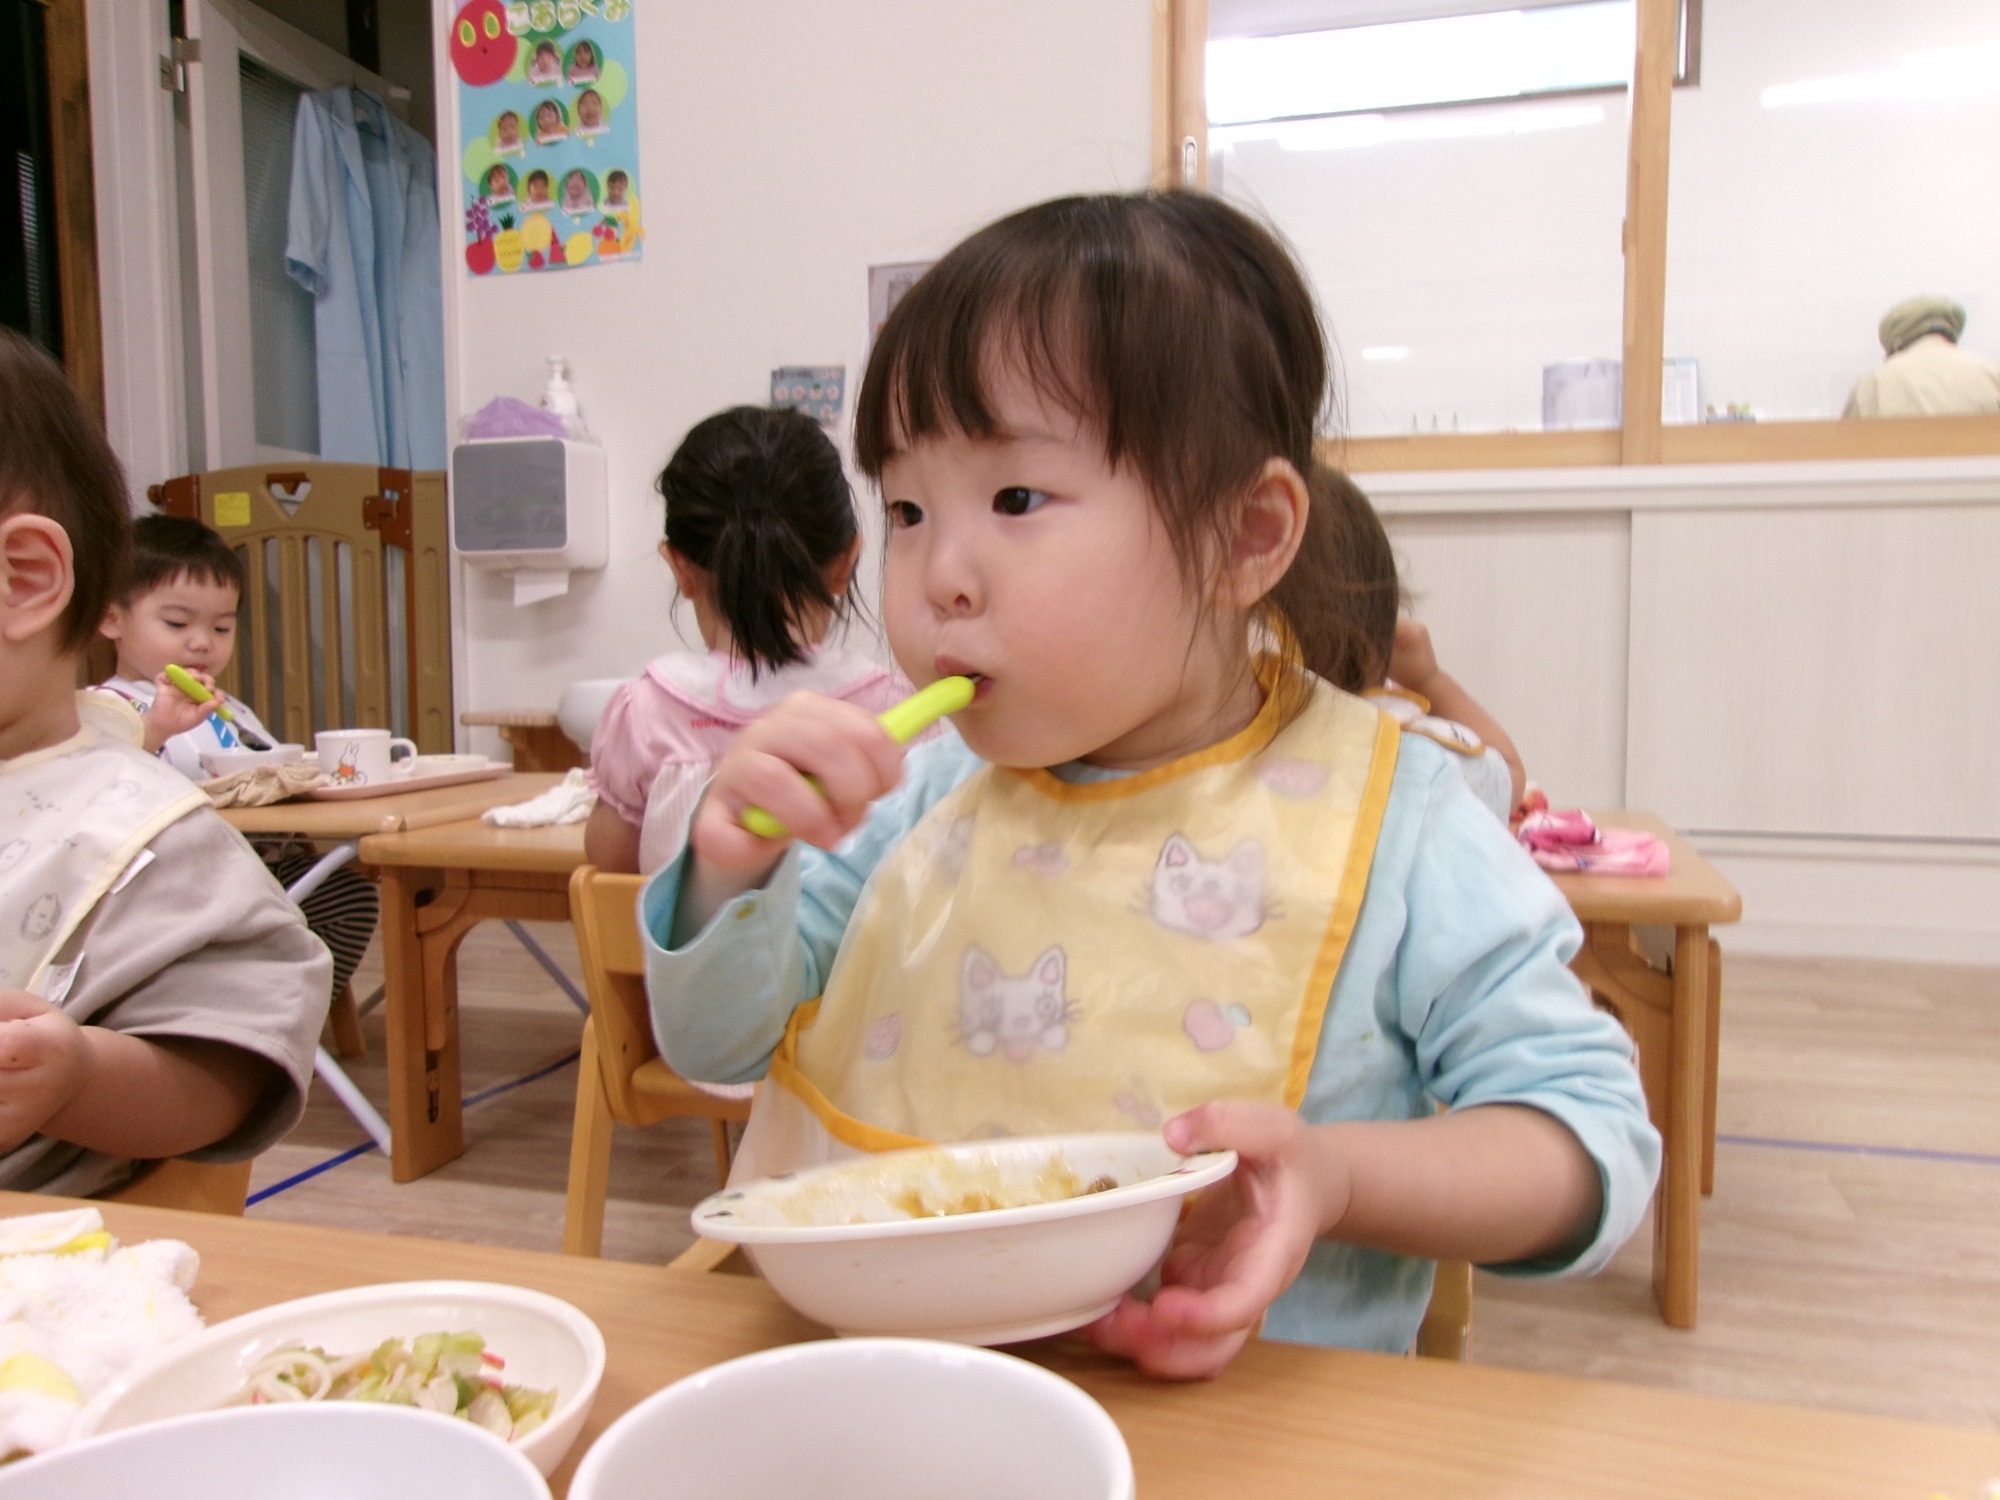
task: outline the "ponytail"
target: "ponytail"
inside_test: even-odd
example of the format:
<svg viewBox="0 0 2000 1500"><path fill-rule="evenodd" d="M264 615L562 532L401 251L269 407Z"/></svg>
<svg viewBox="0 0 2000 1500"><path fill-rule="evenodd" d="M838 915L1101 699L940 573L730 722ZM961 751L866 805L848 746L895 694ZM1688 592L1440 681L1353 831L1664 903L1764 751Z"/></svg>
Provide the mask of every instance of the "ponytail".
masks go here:
<svg viewBox="0 0 2000 1500"><path fill-rule="evenodd" d="M669 546L711 577L714 606L730 631L734 653L756 675L806 660L805 623L820 611L842 612L844 601L828 584L827 572L851 550L858 534L851 490L835 446L807 415L790 410L738 407L711 416L691 429L660 475L657 486L666 503L665 535Z"/></svg>
<svg viewBox="0 0 2000 1500"><path fill-rule="evenodd" d="M1337 687L1357 693L1381 686L1386 677L1401 596L1393 550L1376 510L1356 484L1339 470L1314 460L1305 475L1310 498L1304 537L1294 561L1266 602L1285 655Z"/></svg>

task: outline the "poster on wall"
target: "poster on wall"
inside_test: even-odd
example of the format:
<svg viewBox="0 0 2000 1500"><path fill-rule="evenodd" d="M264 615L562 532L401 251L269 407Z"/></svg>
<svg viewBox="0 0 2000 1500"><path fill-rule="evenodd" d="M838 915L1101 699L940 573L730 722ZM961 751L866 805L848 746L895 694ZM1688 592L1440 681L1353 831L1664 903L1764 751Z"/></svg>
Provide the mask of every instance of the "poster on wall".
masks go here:
<svg viewBox="0 0 2000 1500"><path fill-rule="evenodd" d="M871 348L889 314L908 291L935 262L921 261L870 265L868 269L869 343Z"/></svg>
<svg viewBox="0 0 2000 1500"><path fill-rule="evenodd" d="M633 0L471 0L455 11L447 43L458 86L466 267L476 277L576 268L639 259L642 240Z"/></svg>

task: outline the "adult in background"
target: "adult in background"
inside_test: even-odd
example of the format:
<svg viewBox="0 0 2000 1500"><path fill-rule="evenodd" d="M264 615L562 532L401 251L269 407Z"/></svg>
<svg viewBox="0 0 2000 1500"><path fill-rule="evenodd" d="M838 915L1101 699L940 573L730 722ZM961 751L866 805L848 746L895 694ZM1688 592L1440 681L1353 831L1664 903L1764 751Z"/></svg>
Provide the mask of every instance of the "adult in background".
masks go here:
<svg viewBox="0 0 2000 1500"><path fill-rule="evenodd" d="M2000 367L1957 346L1967 320L1963 306L1947 298L1921 295L1899 303L1885 314L1879 325L1879 337L1887 357L1883 365L1857 383L1842 415L1848 418L1900 417L2000 413Z"/></svg>

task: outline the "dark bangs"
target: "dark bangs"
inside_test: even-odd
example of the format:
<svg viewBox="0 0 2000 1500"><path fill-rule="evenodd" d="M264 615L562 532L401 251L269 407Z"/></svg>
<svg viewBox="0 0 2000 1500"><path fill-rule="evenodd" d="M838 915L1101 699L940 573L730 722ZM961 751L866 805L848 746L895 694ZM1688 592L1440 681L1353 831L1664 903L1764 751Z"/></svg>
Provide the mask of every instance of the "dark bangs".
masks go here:
<svg viewBox="0 0 2000 1500"><path fill-rule="evenodd" d="M1328 367L1324 334L1310 294L1275 235L1217 199L1192 192L1067 198L1034 206L992 224L957 246L911 288L885 322L870 357L856 405L856 455L860 469L878 483L885 460L915 441L956 433L980 440L999 436L988 389L996 370L1018 369L1048 401L1077 416L1100 440L1108 463L1133 470L1148 488L1190 583L1202 576L1212 540L1228 533L1234 506L1274 455L1310 474L1316 426L1325 413Z"/></svg>

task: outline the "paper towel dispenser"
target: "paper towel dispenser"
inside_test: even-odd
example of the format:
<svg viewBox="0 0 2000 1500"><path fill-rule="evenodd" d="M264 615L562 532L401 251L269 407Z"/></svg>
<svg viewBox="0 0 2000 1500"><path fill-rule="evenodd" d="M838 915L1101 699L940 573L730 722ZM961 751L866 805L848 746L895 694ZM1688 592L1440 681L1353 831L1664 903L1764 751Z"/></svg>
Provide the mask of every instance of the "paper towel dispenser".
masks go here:
<svg viewBox="0 0 2000 1500"><path fill-rule="evenodd" d="M458 444L452 452L450 491L454 550L470 565L515 574L517 603L565 592L571 570L605 567L608 558L606 457L603 448L562 437L484 439Z"/></svg>

